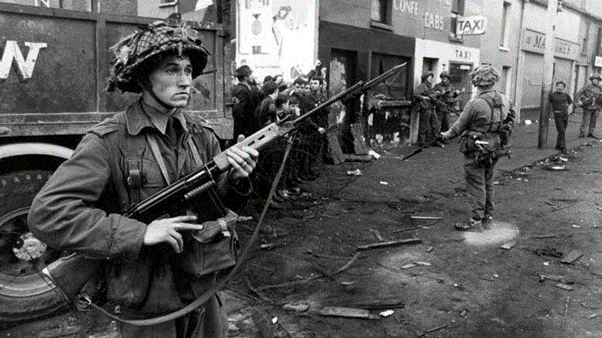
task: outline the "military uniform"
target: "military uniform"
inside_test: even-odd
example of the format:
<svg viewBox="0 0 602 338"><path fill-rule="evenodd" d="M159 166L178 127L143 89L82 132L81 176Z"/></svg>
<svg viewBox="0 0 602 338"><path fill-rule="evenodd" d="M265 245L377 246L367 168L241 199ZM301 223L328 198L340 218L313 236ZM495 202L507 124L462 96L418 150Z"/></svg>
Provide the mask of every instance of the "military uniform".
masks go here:
<svg viewBox="0 0 602 338"><path fill-rule="evenodd" d="M584 137L587 131L589 136L594 136L598 113L602 107L602 88L601 86L590 83L580 90L576 96L582 102L583 108L583 116L580 131L580 137Z"/></svg>
<svg viewBox="0 0 602 338"><path fill-rule="evenodd" d="M146 224L122 215L131 204L149 197L167 185L146 138L155 137L172 181L184 176L197 168L192 151L197 151L205 164L220 152L218 140L206 124L192 119L190 115L178 110L174 116L181 124L180 136L174 141L167 134L167 116L152 112L152 108L139 102L128 108L127 112L108 119L94 127L85 136L70 159L62 164L34 200L29 217L29 224L34 235L48 245L78 252L92 258L107 259L105 273L101 278L106 284L106 298L111 304L119 305L124 316L131 318L149 317L178 309L194 300L215 283L216 273L203 274L199 267L203 258L200 247L193 241L186 242L183 253L177 254L154 247L143 247ZM123 337L184 337L175 332L212 332L209 337L226 337L227 322L218 300L214 297L207 303L202 319L198 311L177 320L151 327L121 326ZM238 190L227 184L225 173L218 182L220 194L230 202L250 195L249 187ZM134 167L141 170L142 184L138 187L128 184L129 173ZM193 141L198 149L191 149L189 138ZM163 257L157 260L157 249Z"/></svg>
<svg viewBox="0 0 602 338"><path fill-rule="evenodd" d="M493 90L487 90L482 92L475 98L468 103L459 117L446 134L445 138L449 139L461 134L467 139L470 132L478 132L497 131L501 126L503 121L508 121L508 117L514 119L510 109L511 104L509 99ZM471 208L470 218L473 223L479 223L493 215L494 207L494 188L493 183L494 169L497 159L493 159L490 163L484 164L475 160L475 154L469 150L461 149L464 153L464 166L467 191L471 198L470 204Z"/></svg>
<svg viewBox="0 0 602 338"><path fill-rule="evenodd" d="M232 113L234 122L234 135L243 135L248 136L259 129L254 117L254 113L258 104L258 91L256 87L253 87L246 83L237 83L231 90L234 102Z"/></svg>
<svg viewBox="0 0 602 338"><path fill-rule="evenodd" d="M456 101L457 93L449 83L439 82L433 87L433 91L437 94L437 98L444 104L437 105L437 115L440 122L441 131L445 131L449 129L449 116L453 111L453 107Z"/></svg>
<svg viewBox="0 0 602 338"><path fill-rule="evenodd" d="M434 102L426 97L434 96L434 92L429 83L423 82L415 89L414 96L419 107L420 116L419 123L418 144L423 145L435 140L441 129L439 118L438 118Z"/></svg>

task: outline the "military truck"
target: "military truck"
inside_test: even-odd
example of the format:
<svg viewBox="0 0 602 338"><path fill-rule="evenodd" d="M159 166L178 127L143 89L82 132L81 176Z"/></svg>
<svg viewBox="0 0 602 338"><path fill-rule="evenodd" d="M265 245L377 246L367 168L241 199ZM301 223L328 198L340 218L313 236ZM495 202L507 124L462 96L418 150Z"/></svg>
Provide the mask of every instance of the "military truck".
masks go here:
<svg viewBox="0 0 602 338"><path fill-rule="evenodd" d="M66 253L51 249L31 235L27 228L26 219L32 199L53 172L71 153L88 128L126 107L129 102L136 99L135 95L106 91L112 54L109 48L122 37L132 32L138 27L152 22L157 19L103 13L0 3L0 110L0 323L32 320L58 311L66 305L57 289L41 272L46 266ZM188 109L206 118L222 139L231 139L232 123L229 89L231 85L232 61L228 38L223 25L191 23L201 30L204 44L211 54L204 74L194 82Z"/></svg>

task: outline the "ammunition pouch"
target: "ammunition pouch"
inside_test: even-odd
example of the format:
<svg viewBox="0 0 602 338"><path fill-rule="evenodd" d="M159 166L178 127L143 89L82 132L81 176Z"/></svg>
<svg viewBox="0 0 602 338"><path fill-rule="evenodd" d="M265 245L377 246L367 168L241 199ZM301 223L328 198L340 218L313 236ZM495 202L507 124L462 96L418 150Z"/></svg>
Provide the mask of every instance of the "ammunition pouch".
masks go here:
<svg viewBox="0 0 602 338"><path fill-rule="evenodd" d="M507 149L503 143L503 138L507 143L507 138L509 133L509 129L506 131L486 132L474 131L469 131L464 135L460 141L460 151L469 157L473 158L476 164L488 166L492 165L501 157L506 156L510 157L511 151Z"/></svg>

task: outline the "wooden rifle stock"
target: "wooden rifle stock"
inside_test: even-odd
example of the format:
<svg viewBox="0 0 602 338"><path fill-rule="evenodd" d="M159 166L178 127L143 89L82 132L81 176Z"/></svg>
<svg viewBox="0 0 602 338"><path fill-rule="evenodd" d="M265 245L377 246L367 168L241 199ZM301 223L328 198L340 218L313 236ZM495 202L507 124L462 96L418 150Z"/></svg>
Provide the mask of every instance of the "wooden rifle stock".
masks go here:
<svg viewBox="0 0 602 338"><path fill-rule="evenodd" d="M123 216L149 223L165 214L175 206L180 208L193 198L205 192L214 183L214 179L231 168L230 164L227 159L227 150L217 155L207 165L197 168L191 173L169 185L148 198L134 205L125 212ZM241 148L247 146L259 151L274 140L287 134L297 128L300 123L312 115L338 101L354 94L368 89L393 75L403 67L405 63L393 68L365 84L361 81L292 121L286 121L279 123L272 123L234 145L232 147ZM69 300L74 298L106 259L88 258L78 252L57 260L48 265L43 271L62 291Z"/></svg>

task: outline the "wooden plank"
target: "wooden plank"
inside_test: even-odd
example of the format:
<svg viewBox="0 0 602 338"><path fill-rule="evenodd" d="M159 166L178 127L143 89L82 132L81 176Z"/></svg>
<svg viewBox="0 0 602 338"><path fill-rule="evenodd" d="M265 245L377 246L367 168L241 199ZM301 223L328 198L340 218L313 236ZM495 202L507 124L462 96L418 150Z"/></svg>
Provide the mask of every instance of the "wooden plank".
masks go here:
<svg viewBox="0 0 602 338"><path fill-rule="evenodd" d="M583 256L583 252L575 249L570 252L562 258L561 262L565 264L570 264L574 262L582 256Z"/></svg>
<svg viewBox="0 0 602 338"><path fill-rule="evenodd" d="M368 154L369 150L367 146L365 141L365 137L363 133L363 123L356 123L350 125L352 136L353 134L354 148L355 154L363 155Z"/></svg>
<svg viewBox="0 0 602 338"><path fill-rule="evenodd" d="M417 244L422 242L422 240L418 238L408 238L410 239L405 239L401 240L376 243L360 246L355 249L360 250L365 250L379 248L390 246L393 246L407 244Z"/></svg>
<svg viewBox="0 0 602 338"><path fill-rule="evenodd" d="M318 314L325 316L335 316L339 317L358 318L370 318L370 314L368 310L362 309L349 308L341 307L325 307L320 310Z"/></svg>

